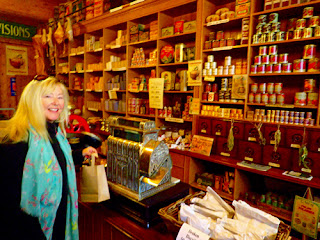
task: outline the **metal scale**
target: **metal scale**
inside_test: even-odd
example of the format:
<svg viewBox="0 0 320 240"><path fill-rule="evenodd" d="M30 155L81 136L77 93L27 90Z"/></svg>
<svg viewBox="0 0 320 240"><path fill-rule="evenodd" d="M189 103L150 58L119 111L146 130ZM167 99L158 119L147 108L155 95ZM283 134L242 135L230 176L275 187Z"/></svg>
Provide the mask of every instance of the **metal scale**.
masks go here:
<svg viewBox="0 0 320 240"><path fill-rule="evenodd" d="M163 142L157 141L159 129L156 129L155 122L147 119L119 117L120 116L110 116L106 121L106 130L111 134L107 140L108 147L107 162L107 176L110 189L120 194L139 201L154 195L171 187L178 183L181 180L171 177L172 162L167 145Z"/></svg>

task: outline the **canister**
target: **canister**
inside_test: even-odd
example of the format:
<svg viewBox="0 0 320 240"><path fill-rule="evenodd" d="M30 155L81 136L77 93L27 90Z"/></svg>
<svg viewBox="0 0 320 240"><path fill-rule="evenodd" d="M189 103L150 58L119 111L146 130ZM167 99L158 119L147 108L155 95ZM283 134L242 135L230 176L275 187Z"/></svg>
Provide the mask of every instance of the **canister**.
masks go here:
<svg viewBox="0 0 320 240"><path fill-rule="evenodd" d="M228 38L227 41L227 46L235 46L235 39L233 38Z"/></svg>
<svg viewBox="0 0 320 240"><path fill-rule="evenodd" d="M260 46L259 49L259 54L260 56L265 55L269 54L268 53L268 47L266 46Z"/></svg>
<svg viewBox="0 0 320 240"><path fill-rule="evenodd" d="M285 39L285 32L284 31L280 31L276 33L276 41L284 41Z"/></svg>
<svg viewBox="0 0 320 240"><path fill-rule="evenodd" d="M279 16L279 14L277 13L273 13L269 14L269 23L271 23L278 22Z"/></svg>
<svg viewBox="0 0 320 240"><path fill-rule="evenodd" d="M284 63L288 63L288 53L282 53L284 54L280 54L279 57L279 63L283 64Z"/></svg>
<svg viewBox="0 0 320 240"><path fill-rule="evenodd" d="M229 67L228 74L230 75L234 75L235 73L235 65L230 65Z"/></svg>
<svg viewBox="0 0 320 240"><path fill-rule="evenodd" d="M290 31L287 31L285 36L285 40L289 40L293 39L294 35L294 30Z"/></svg>
<svg viewBox="0 0 320 240"><path fill-rule="evenodd" d="M220 40L212 40L211 47L214 48L218 48L220 44L219 41Z"/></svg>
<svg viewBox="0 0 320 240"><path fill-rule="evenodd" d="M278 51L278 46L276 45L272 45L270 46L269 47L269 55L276 55Z"/></svg>
<svg viewBox="0 0 320 240"><path fill-rule="evenodd" d="M213 62L214 60L214 55L208 55L207 60L208 58L208 62Z"/></svg>
<svg viewBox="0 0 320 240"><path fill-rule="evenodd" d="M223 75L223 66L218 66L218 75Z"/></svg>
<svg viewBox="0 0 320 240"><path fill-rule="evenodd" d="M210 69L211 68L210 63L211 62L205 62L204 65L205 65L204 68L206 69Z"/></svg>
<svg viewBox="0 0 320 240"><path fill-rule="evenodd" d="M276 94L274 93L270 94L269 95L269 104L275 104L276 102Z"/></svg>
<svg viewBox="0 0 320 240"><path fill-rule="evenodd" d="M230 56L226 56L225 59L225 64L223 65L227 66L231 65L232 57Z"/></svg>
<svg viewBox="0 0 320 240"><path fill-rule="evenodd" d="M313 16L314 8L312 7L305 7L303 10L303 18L311 18Z"/></svg>
<svg viewBox="0 0 320 240"><path fill-rule="evenodd" d="M205 69L205 67L202 71L202 75L204 76L208 76L207 75L209 69Z"/></svg>
<svg viewBox="0 0 320 240"><path fill-rule="evenodd" d="M306 27L306 19L298 19L296 23L296 29L302 30L303 29Z"/></svg>
<svg viewBox="0 0 320 240"><path fill-rule="evenodd" d="M297 92L295 93L294 104L297 105L301 106L306 105L306 100L307 96L306 92Z"/></svg>
<svg viewBox="0 0 320 240"><path fill-rule="evenodd" d="M262 58L262 64L269 64L270 62L270 56L268 55L263 55Z"/></svg>
<svg viewBox="0 0 320 240"><path fill-rule="evenodd" d="M203 92L202 95L202 100L204 101L208 101L208 92Z"/></svg>
<svg viewBox="0 0 320 240"><path fill-rule="evenodd" d="M219 84L216 83L212 84L212 92L218 92L218 85Z"/></svg>
<svg viewBox="0 0 320 240"><path fill-rule="evenodd" d="M305 79L304 82L304 92L314 92L316 88L316 80L314 79Z"/></svg>
<svg viewBox="0 0 320 240"><path fill-rule="evenodd" d="M228 78L222 78L221 81L221 90L226 91L228 87Z"/></svg>
<svg viewBox="0 0 320 240"><path fill-rule="evenodd" d="M273 64L266 64L266 73L273 73Z"/></svg>
<svg viewBox="0 0 320 240"><path fill-rule="evenodd" d="M269 94L267 93L263 93L261 96L261 103L268 104L269 100Z"/></svg>
<svg viewBox="0 0 320 240"><path fill-rule="evenodd" d="M293 62L293 72L305 72L306 70L306 60L304 59L295 59Z"/></svg>
<svg viewBox="0 0 320 240"><path fill-rule="evenodd" d="M258 24L263 24L267 23L267 15L259 15L258 20Z"/></svg>
<svg viewBox="0 0 320 240"><path fill-rule="evenodd" d="M293 18L289 19L288 23L287 28L288 31L292 31L296 28L297 18Z"/></svg>
<svg viewBox="0 0 320 240"><path fill-rule="evenodd" d="M265 73L265 65L264 64L260 64L259 66L258 64L258 73L261 74L261 73Z"/></svg>
<svg viewBox="0 0 320 240"><path fill-rule="evenodd" d="M265 93L266 91L266 83L260 83L259 86L259 92L261 93Z"/></svg>
<svg viewBox="0 0 320 240"><path fill-rule="evenodd" d="M273 65L273 72L276 73L281 73L282 66L281 63L277 63Z"/></svg>
<svg viewBox="0 0 320 240"><path fill-rule="evenodd" d="M275 84L270 82L271 83L267 83L267 91L269 94L273 94L274 90L274 88Z"/></svg>
<svg viewBox="0 0 320 240"><path fill-rule="evenodd" d="M223 31L218 31L217 33L216 40L220 40L225 38L225 35Z"/></svg>
<svg viewBox="0 0 320 240"><path fill-rule="evenodd" d="M309 27L315 27L319 26L319 16L314 16L310 18L309 23Z"/></svg>
<svg viewBox="0 0 320 240"><path fill-rule="evenodd" d="M217 68L217 62L210 62L210 68Z"/></svg>
<svg viewBox="0 0 320 240"><path fill-rule="evenodd" d="M320 63L319 58L311 58L313 59L309 59L308 62L308 72L316 72L320 71Z"/></svg>
<svg viewBox="0 0 320 240"><path fill-rule="evenodd" d="M303 38L311 38L313 34L313 28L311 27L307 27L309 28L304 28L303 31Z"/></svg>
<svg viewBox="0 0 320 240"><path fill-rule="evenodd" d="M271 31L276 32L280 31L280 29L281 23L279 22L273 22L271 26Z"/></svg>
<svg viewBox="0 0 320 240"><path fill-rule="evenodd" d="M230 74L229 73L229 66L224 66L223 70L223 74L226 75Z"/></svg>
<svg viewBox="0 0 320 240"><path fill-rule="evenodd" d="M277 41L276 40L276 32L272 31L270 32L268 32L267 36L268 40L266 41L271 42Z"/></svg>
<svg viewBox="0 0 320 240"><path fill-rule="evenodd" d="M294 34L293 39L301 39L303 35L303 29L296 29L295 31L294 29Z"/></svg>
<svg viewBox="0 0 320 240"><path fill-rule="evenodd" d="M285 94L284 93L280 93L278 94L277 95L277 104L284 104L285 100Z"/></svg>
<svg viewBox="0 0 320 240"><path fill-rule="evenodd" d="M310 45L305 45L304 48L303 58L306 59L311 59L315 57L316 51L316 45L312 44L308 44Z"/></svg>
<svg viewBox="0 0 320 240"><path fill-rule="evenodd" d="M255 103L261 103L261 93L256 93L255 96Z"/></svg>
<svg viewBox="0 0 320 240"><path fill-rule="evenodd" d="M206 83L205 86L205 92L211 92L212 90L212 84L210 83Z"/></svg>
<svg viewBox="0 0 320 240"><path fill-rule="evenodd" d="M252 83L251 86L251 92L253 93L257 93L258 89L258 83Z"/></svg>
<svg viewBox="0 0 320 240"><path fill-rule="evenodd" d="M320 26L316 26L314 29L314 37L319 37L320 35Z"/></svg>
<svg viewBox="0 0 320 240"><path fill-rule="evenodd" d="M318 93L315 93L312 92L307 94L308 95L307 100L307 105L318 106Z"/></svg>
<svg viewBox="0 0 320 240"><path fill-rule="evenodd" d="M274 55L270 55L270 64L277 64L278 62L278 55L276 54Z"/></svg>
<svg viewBox="0 0 320 240"><path fill-rule="evenodd" d="M268 23L264 25L263 25L262 29L263 33L269 33L271 30L271 25L272 24Z"/></svg>
<svg viewBox="0 0 320 240"><path fill-rule="evenodd" d="M251 65L251 72L250 70L251 74L256 74L257 73L258 65L254 64L255 65Z"/></svg>
<svg viewBox="0 0 320 240"><path fill-rule="evenodd" d="M225 39L220 39L219 42L219 47L223 47L227 46L227 40Z"/></svg>
<svg viewBox="0 0 320 240"><path fill-rule="evenodd" d="M275 83L275 86L274 91L276 94L280 94L282 92L283 84L284 83Z"/></svg>
<svg viewBox="0 0 320 240"><path fill-rule="evenodd" d="M260 65L262 62L262 56L260 55L258 55L254 57L254 64L256 65Z"/></svg>
<svg viewBox="0 0 320 240"><path fill-rule="evenodd" d="M260 35L258 34L254 34L253 37L253 44L255 44L259 43L259 39Z"/></svg>
<svg viewBox="0 0 320 240"><path fill-rule="evenodd" d="M292 72L292 63L283 63L282 66L282 71L280 72L287 73Z"/></svg>

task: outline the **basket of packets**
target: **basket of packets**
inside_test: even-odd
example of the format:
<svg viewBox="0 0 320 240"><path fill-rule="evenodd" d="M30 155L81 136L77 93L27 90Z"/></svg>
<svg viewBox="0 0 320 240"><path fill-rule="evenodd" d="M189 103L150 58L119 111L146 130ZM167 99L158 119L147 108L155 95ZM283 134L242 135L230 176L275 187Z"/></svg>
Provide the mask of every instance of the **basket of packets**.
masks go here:
<svg viewBox="0 0 320 240"><path fill-rule="evenodd" d="M232 201L233 208L227 203L210 187L208 187L206 192L197 192L189 195L159 210L158 212L166 225L167 229L174 235L176 236L184 222L185 222L210 236L210 240L219 239L264 239L287 240L290 238L291 227L273 216L258 209L252 207L243 201ZM234 238L235 234L237 238Z"/></svg>

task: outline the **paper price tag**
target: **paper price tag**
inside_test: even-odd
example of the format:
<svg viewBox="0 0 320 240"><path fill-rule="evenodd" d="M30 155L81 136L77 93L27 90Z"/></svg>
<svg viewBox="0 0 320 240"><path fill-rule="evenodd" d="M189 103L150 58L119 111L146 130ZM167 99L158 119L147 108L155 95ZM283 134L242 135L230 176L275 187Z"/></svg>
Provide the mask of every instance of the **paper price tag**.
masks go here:
<svg viewBox="0 0 320 240"><path fill-rule="evenodd" d="M204 233L197 229L186 223L184 223L180 229L177 237L176 240L209 240L210 236Z"/></svg>

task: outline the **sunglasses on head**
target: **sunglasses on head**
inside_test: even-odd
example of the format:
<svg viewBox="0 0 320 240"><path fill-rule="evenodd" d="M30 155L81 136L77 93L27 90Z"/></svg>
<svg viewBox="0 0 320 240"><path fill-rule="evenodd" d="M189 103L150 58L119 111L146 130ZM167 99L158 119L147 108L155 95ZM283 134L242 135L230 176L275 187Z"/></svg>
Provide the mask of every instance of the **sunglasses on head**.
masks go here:
<svg viewBox="0 0 320 240"><path fill-rule="evenodd" d="M42 81L48 78L50 76L46 75L36 75L33 80Z"/></svg>

